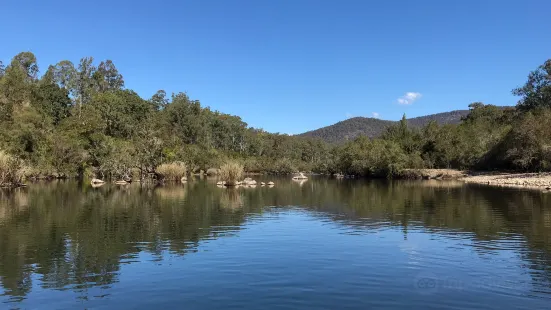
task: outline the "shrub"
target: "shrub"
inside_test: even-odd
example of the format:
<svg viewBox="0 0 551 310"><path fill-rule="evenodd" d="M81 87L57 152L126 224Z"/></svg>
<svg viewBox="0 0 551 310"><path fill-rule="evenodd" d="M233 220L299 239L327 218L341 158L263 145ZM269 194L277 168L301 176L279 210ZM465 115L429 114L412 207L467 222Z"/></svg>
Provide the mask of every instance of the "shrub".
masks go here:
<svg viewBox="0 0 551 310"><path fill-rule="evenodd" d="M516 122L512 128L498 145L487 154L479 163L479 167L503 168L524 171L551 171L551 109L540 109L533 112L529 112L522 116L522 118Z"/></svg>
<svg viewBox="0 0 551 310"><path fill-rule="evenodd" d="M271 172L277 174L291 174L297 172L298 170L289 158L281 158L274 163L272 167Z"/></svg>
<svg viewBox="0 0 551 310"><path fill-rule="evenodd" d="M187 172L186 165L182 162L173 162L171 163L167 163L159 165L156 169L156 172L165 180L179 180L184 176L186 175L186 170Z"/></svg>
<svg viewBox="0 0 551 310"><path fill-rule="evenodd" d="M22 165L21 161L6 153L0 150L0 186L15 186L21 183L26 171L27 171L26 167Z"/></svg>
<svg viewBox="0 0 551 310"><path fill-rule="evenodd" d="M244 170L244 169L243 165L236 161L229 161L227 162L221 166L220 171L220 176L222 180L226 181L227 186L228 185L235 185L238 180L242 177Z"/></svg>

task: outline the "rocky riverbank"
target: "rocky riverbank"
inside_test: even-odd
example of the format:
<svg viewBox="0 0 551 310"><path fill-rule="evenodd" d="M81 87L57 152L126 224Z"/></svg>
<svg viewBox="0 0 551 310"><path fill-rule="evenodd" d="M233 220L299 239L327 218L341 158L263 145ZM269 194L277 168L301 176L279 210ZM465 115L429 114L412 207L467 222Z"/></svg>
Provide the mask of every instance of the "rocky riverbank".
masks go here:
<svg viewBox="0 0 551 310"><path fill-rule="evenodd" d="M444 180L458 180L468 183L472 183L496 186L502 186L544 190L548 191L551 190L551 173L516 173L494 172L472 172L450 169L405 169L396 177L406 179Z"/></svg>
<svg viewBox="0 0 551 310"><path fill-rule="evenodd" d="M459 179L464 178L468 174L464 171L452 169L404 169L396 176L397 178L408 179L416 179L437 180L439 179L444 180L448 180Z"/></svg>
<svg viewBox="0 0 551 310"><path fill-rule="evenodd" d="M551 173L476 173L478 174L469 175L461 179L468 183L484 184L488 185L499 186L516 187L538 189L547 190L551 190Z"/></svg>

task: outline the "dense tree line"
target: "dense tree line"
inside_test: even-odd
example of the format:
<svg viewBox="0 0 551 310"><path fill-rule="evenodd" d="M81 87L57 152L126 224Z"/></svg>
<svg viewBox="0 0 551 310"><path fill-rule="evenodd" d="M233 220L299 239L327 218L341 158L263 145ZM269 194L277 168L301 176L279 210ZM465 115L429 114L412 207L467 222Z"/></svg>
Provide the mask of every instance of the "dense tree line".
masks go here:
<svg viewBox="0 0 551 310"><path fill-rule="evenodd" d="M36 58L31 52L24 52L15 56L7 66L0 71L0 149L7 152L30 167L28 173L36 175L96 175L102 177L119 177L130 174L134 169L151 174L161 163L177 161L185 162L191 172L217 167L230 158L241 160L249 172L262 171L278 173L288 173L300 170L319 170L315 167L327 162L329 147L319 140L299 138L281 134L271 134L259 129L250 128L238 117L214 111L189 97L185 92L168 95L161 89L149 99L141 98L137 93L125 87L124 79L112 61L108 60L97 63L90 57L83 58L77 65L65 60L51 66L40 76Z"/></svg>
<svg viewBox="0 0 551 310"><path fill-rule="evenodd" d="M380 139L368 139L362 136L333 150L336 170L358 175L385 176L398 174L403 168L454 168L459 169L533 171L538 172L551 170L551 59L529 74L527 82L523 86L513 90L513 94L521 97L517 107L504 108L476 102L469 105L469 114L458 124L439 125L432 121L421 129L409 126L405 117L396 125L389 127Z"/></svg>
<svg viewBox="0 0 551 310"><path fill-rule="evenodd" d="M0 63L0 150L24 165L26 176L46 176L50 175L115 177L152 173L159 165L169 162L184 162L191 172L217 167L230 158L241 161L248 172L288 173L303 171L379 176L392 176L404 168L447 168L508 169L538 171L551 169L551 59L530 74L526 84L512 92L521 97L517 108L505 109L479 103L470 104L470 114L459 124L440 126L433 121L422 128L408 126L405 118L396 125L388 127L380 138L372 139L362 136L343 144L335 146L316 139L270 133L250 127L238 117L211 110L184 93L168 94L161 89L149 99L141 98L137 93L125 87L124 78L111 60L96 63L92 57L82 58L77 65L65 60L48 67L42 75L35 56L27 51L15 56L7 66Z"/></svg>

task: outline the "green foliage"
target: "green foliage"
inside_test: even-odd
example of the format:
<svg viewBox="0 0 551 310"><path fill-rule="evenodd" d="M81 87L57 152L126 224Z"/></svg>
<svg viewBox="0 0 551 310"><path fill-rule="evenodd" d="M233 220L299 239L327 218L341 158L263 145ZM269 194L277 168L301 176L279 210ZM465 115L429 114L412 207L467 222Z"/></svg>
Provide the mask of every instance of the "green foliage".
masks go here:
<svg viewBox="0 0 551 310"><path fill-rule="evenodd" d="M364 135L371 138L378 138L385 133L390 126L397 125L398 122L377 119L377 118L355 117L337 123L332 125L298 135L302 137L323 139L323 141L334 144L341 144L352 140L360 135ZM458 110L447 112L407 119L408 124L411 128L415 128L419 129L434 121L441 125L448 124L457 124L461 122L462 117L466 116L470 112L467 110Z"/></svg>
<svg viewBox="0 0 551 310"><path fill-rule="evenodd" d="M168 95L162 90L156 92L149 100L145 100L132 90L124 89L124 79L111 60L102 61L96 66L92 57L82 58L76 67L66 59L48 67L39 79L36 58L31 52L17 54L5 69L0 63L0 148L34 168L33 175L86 175L91 173L102 178L126 178L132 175L144 176L154 174L164 164L181 161L191 173L232 163L234 170L283 174L305 171L384 177L395 175L403 168L445 168L478 169L501 168L524 170L551 170L549 155L549 78L550 60L531 74L525 86L513 91L522 97L517 110L478 103L470 104L470 109L432 115L394 122L363 118L354 118L308 134L293 136L251 128L239 117L214 111L183 93Z"/></svg>
<svg viewBox="0 0 551 310"><path fill-rule="evenodd" d="M363 176L384 177L391 176L402 169L408 167L406 166L408 159L406 154L396 142L390 140L376 139L369 139L361 135L360 137L347 144L339 150L340 156L337 166L339 171L348 174Z"/></svg>
<svg viewBox="0 0 551 310"><path fill-rule="evenodd" d="M55 84L49 83L46 80L44 83L40 83L34 90L32 94L33 95L31 104L42 113L51 118L53 125L57 125L64 119L69 116L69 113L72 103L66 90L61 88Z"/></svg>
<svg viewBox="0 0 551 310"><path fill-rule="evenodd" d="M273 164L270 172L276 174L289 174L297 172L298 170L297 168L290 159L286 158L281 158L277 160L273 163Z"/></svg>
<svg viewBox="0 0 551 310"><path fill-rule="evenodd" d="M522 97L518 104L519 110L528 111L543 108L551 108L551 58L534 71L529 74L527 82L521 87L513 90L513 94Z"/></svg>
<svg viewBox="0 0 551 310"><path fill-rule="evenodd" d="M551 110L547 109L539 109L524 114L515 124L502 140L480 163L481 167L501 168L527 171L547 171L551 170Z"/></svg>

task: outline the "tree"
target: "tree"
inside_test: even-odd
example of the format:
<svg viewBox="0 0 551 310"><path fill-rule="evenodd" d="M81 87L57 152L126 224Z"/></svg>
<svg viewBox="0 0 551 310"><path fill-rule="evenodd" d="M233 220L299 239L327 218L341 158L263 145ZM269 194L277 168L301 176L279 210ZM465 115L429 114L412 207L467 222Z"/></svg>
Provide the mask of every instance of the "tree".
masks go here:
<svg viewBox="0 0 551 310"><path fill-rule="evenodd" d="M72 103L66 90L53 83L47 79L43 79L37 87L33 89L33 94L31 104L37 108L37 109L51 118L54 125L58 125L63 119L69 116L69 113Z"/></svg>
<svg viewBox="0 0 551 310"><path fill-rule="evenodd" d="M4 76L5 72L5 66L4 66L2 61L0 59L0 78L2 78Z"/></svg>
<svg viewBox="0 0 551 310"><path fill-rule="evenodd" d="M523 111L528 111L544 107L551 108L551 59L550 59L529 74L528 79L524 86L517 88L512 91L514 95L522 97L518 103L518 108Z"/></svg>
<svg viewBox="0 0 551 310"><path fill-rule="evenodd" d="M123 77L118 71L114 64L111 60L106 60L105 62L103 61L100 63L97 69L92 76L96 83L97 90L100 92L119 90L124 87L124 82Z"/></svg>
<svg viewBox="0 0 551 310"><path fill-rule="evenodd" d="M12 59L10 65L6 68L5 73L0 82L0 92L3 96L2 100L0 100L0 120L9 121L12 117L14 109L30 104L30 97L33 80L29 78L29 74L32 74L34 65L33 60L35 56L30 53L21 53Z"/></svg>
<svg viewBox="0 0 551 310"><path fill-rule="evenodd" d="M22 52L15 56L12 61L10 65L12 66L19 65L26 74L28 79L36 80L39 70L36 58L34 54L30 52Z"/></svg>
<svg viewBox="0 0 551 310"><path fill-rule="evenodd" d="M154 108L158 111L163 109L169 102L169 101L166 97L166 92L163 90L159 90L151 97L150 101Z"/></svg>
<svg viewBox="0 0 551 310"><path fill-rule="evenodd" d="M74 93L77 83L77 72L72 62L67 60L59 61L55 66L49 68L49 72L51 69L51 72L54 82L59 85L59 87L66 89L70 93Z"/></svg>
<svg viewBox="0 0 551 310"><path fill-rule="evenodd" d="M94 87L93 76L96 70L95 66L93 64L93 57L85 57L80 60L77 73L75 90L77 101L81 110L83 104L87 103L91 97Z"/></svg>

